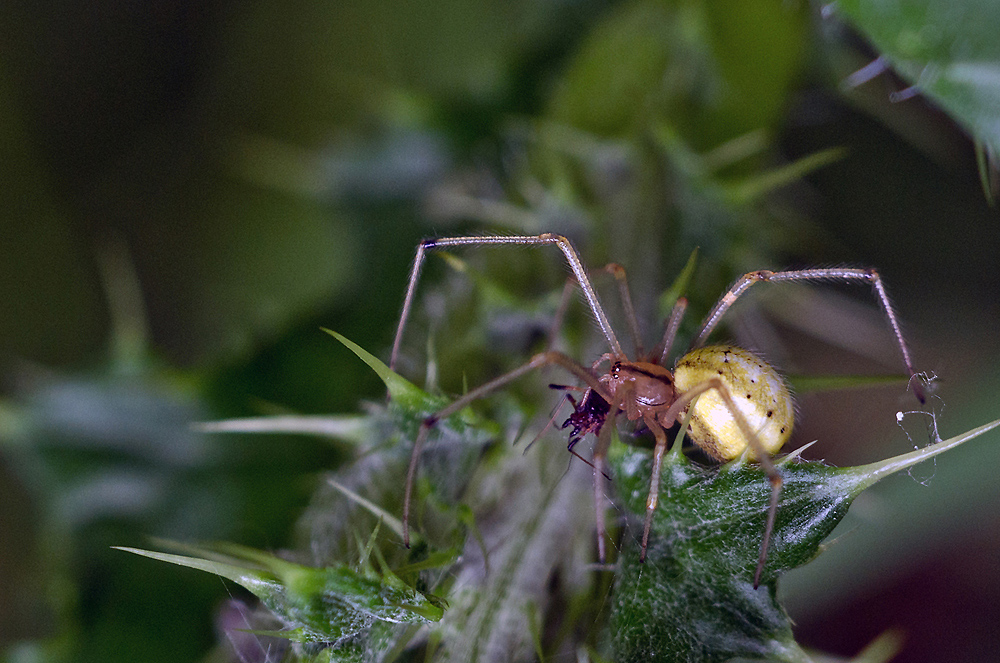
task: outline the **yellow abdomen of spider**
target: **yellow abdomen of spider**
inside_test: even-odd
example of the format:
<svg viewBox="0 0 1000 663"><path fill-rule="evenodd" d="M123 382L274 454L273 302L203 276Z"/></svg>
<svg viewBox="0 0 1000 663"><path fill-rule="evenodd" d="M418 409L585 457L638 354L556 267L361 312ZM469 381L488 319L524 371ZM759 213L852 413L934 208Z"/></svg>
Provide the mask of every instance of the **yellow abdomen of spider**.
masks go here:
<svg viewBox="0 0 1000 663"><path fill-rule="evenodd" d="M749 351L733 346L707 346L692 351L679 359L674 372L675 389L681 394L707 382L717 380L721 382L768 454L775 454L790 437L794 420L794 405L786 383L774 368ZM748 447L746 438L717 389L711 389L699 395L690 407L690 438L707 454L720 461L736 459ZM748 455L751 460L758 459L752 448Z"/></svg>

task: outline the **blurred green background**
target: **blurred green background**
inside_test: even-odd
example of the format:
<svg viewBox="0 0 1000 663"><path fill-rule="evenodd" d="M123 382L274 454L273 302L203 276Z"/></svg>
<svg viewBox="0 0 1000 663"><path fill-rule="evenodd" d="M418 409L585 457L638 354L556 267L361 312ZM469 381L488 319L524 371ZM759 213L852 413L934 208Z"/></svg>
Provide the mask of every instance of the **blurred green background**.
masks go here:
<svg viewBox="0 0 1000 663"><path fill-rule="evenodd" d="M404 0L355 3L33 3L9 0L0 29L0 542L0 652L9 661L227 660L215 645L214 614L236 589L215 579L109 550L109 545L147 546L149 535L184 540L226 540L272 549L295 544L293 529L322 472L346 460L348 449L298 436L208 437L190 431L190 421L261 414L356 412L360 401L383 397L377 377L318 329L329 326L387 359L414 248L421 237L470 232L565 232L592 266L615 260L628 268L641 319L653 330L658 298L698 246L691 326L737 276L750 269L839 264L879 267L913 344L917 367L939 376L933 403L944 438L992 420L1000 413L1000 214L988 202L993 171L978 168L972 130L986 146L1000 147L999 47L985 26L1000 24L994 2L916 3L894 15L895 3L843 3L840 13L801 2ZM852 510L853 524L823 558L783 579L782 592L803 644L849 656L888 628L904 632L903 661L997 660L1000 616L1000 440L994 434L864 494ZM791 374L898 372L897 354L870 295L862 288L813 287L755 291L732 316L729 333L768 355ZM415 324L407 335L402 372L420 381L428 329L436 330L441 387L453 394L524 360L544 323L525 314L492 319L478 343L448 333L473 294L440 284L451 275L432 260ZM808 455L842 465L870 462L929 442L925 417L895 415L917 404L898 387L803 395L797 443L819 440ZM526 302L560 289L564 270L557 256L497 248L493 266ZM854 87L844 82L882 52L900 67ZM915 81L934 99L897 94Z"/></svg>

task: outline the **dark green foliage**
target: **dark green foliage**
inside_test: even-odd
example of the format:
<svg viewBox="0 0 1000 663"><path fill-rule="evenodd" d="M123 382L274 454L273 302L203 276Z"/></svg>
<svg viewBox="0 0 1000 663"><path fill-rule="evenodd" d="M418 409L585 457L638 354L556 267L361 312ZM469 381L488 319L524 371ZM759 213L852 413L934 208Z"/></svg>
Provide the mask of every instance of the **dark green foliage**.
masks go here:
<svg viewBox="0 0 1000 663"><path fill-rule="evenodd" d="M882 56L921 93L933 99L969 130L971 135L988 146L995 155L1000 149L1000 103L1000 80L997 75L997 64L1000 59L1000 42L997 38L997 27L1000 23L1000 4L991 0L925 0L902 2L886 0L873 1L845 0L836 4L837 10L873 41Z"/></svg>
<svg viewBox="0 0 1000 663"><path fill-rule="evenodd" d="M774 598L777 576L812 559L826 537L845 514L855 494L842 470L814 463L784 465L781 471L785 483L762 586L752 588L770 495L770 485L760 468L743 465L706 468L693 464L682 455L671 455L661 476L660 503L653 522L646 562L640 563L636 535L642 532L642 519L632 517L622 548L612 616L612 632L618 661L690 660L722 661L737 657L795 660L801 653L795 645L789 620ZM626 509L636 514L644 513L651 463L649 451L620 447L613 460L617 489Z"/></svg>
<svg viewBox="0 0 1000 663"><path fill-rule="evenodd" d="M617 443L608 457L625 527L609 603L610 651L618 661L727 661L732 659L809 660L795 641L789 619L775 598L779 576L813 559L858 494L878 480L938 454L1000 425L996 422L905 455L863 467L841 468L789 459L779 464L784 486L760 588L752 587L771 495L770 483L763 471L738 460L722 466L701 467L679 452L667 453L645 563L639 561L639 545L651 471L650 451ZM353 532L363 568L350 568L337 561L324 568L308 568L244 548L226 548L238 557L196 559L131 550L158 559L217 573L249 588L287 627L286 636L325 650L332 660L380 659L409 642L414 632L393 626L445 620L436 637L436 660L491 660L489 652L501 647L525 650L526 632L507 638L504 624L521 623L523 629L538 629L532 606L521 592L545 592L545 579L566 571L563 558L572 542L557 530L568 523L568 506L555 496L566 491L577 501L570 481L557 491L559 481L534 495L505 482L504 508L464 493L464 482L450 490L421 491L417 499L434 503L435 519L451 520L450 534L475 533L461 557L434 547L435 536L415 548L426 561L404 572L375 571L368 559L382 560L378 526L385 518L398 533L399 525L376 504L366 507L380 515L367 545ZM373 356L340 335L330 332L377 372L394 396L387 410L374 410L368 426L371 431L410 431L393 439L406 439L441 402L399 377ZM414 572L437 567L448 570L444 575L462 579L451 589L454 612L446 613L444 600L417 591L400 577L428 579ZM435 436L465 438L472 454L493 427L467 414L443 421ZM455 462L424 471L431 484L452 485ZM517 462L509 458L490 474L518 479ZM382 480L399 486L398 471L390 462ZM545 641L536 633L535 649L556 649L560 641ZM398 458L398 445L375 452ZM335 484L353 503L365 500ZM232 564L240 560L253 562L253 569ZM476 521L490 528L480 534ZM450 591L445 583L435 591ZM387 415L394 425L385 429Z"/></svg>
<svg viewBox="0 0 1000 663"><path fill-rule="evenodd" d="M976 138L982 186L996 200L1000 53L996 0L844 0L822 6L800 0L586 0L568 3L479 0L234 5L193 13L133 3L44 5L14 0L0 43L0 151L8 168L0 196L8 222L0 236L0 660L47 662L194 661L211 648L232 585L108 549L112 545L143 547L148 536L290 549L302 575L270 572L258 588L275 613L310 642L281 645L304 658L480 661L500 652L511 660L722 659L732 656L798 657L773 589L780 573L808 559L858 486L888 472L786 468L786 495L763 588L746 590L760 544L766 486L752 470L671 466L676 483L660 503L650 564L638 566L634 538L641 529L646 466L618 467L611 492L634 484L619 515L630 533L613 571L595 572L592 478L552 431L524 451L557 399L544 385L566 375L527 377L436 426L416 475L413 548L403 548L398 523L410 446L424 416L541 350L559 302L566 266L551 252L471 250L429 260L397 368L420 389L381 369L393 398L368 368L316 330L333 326L382 357L391 340L417 239L454 234L560 232L572 237L589 269L615 260L627 268L647 348L679 296L691 302L682 340L734 278L751 269L837 264L878 267L887 279L921 370L942 370L934 410L953 431L995 417L999 221L983 200L964 130ZM867 520L829 554L783 580L782 595L805 637L821 623L849 653L909 616L912 600L881 605L877 619L830 622L923 564L942 594L921 596L920 614L950 613L907 627L915 651L939 643L938 660L962 660L961 649L998 650L988 612L1000 574L979 565L1000 512L995 445L977 443L872 495L884 520ZM796 393L873 382L898 367L850 306L839 329L767 288L746 298L723 330L795 373ZM801 398L801 439L820 438L813 452L845 466L895 454L938 434L933 415L910 415L896 430L897 389ZM586 366L601 354L588 311L571 303L558 346ZM380 618L427 595L448 597L442 621L397 624ZM254 416L260 436L201 436L192 420ZM842 83L878 55L896 71L854 88ZM604 276L595 283L620 334L613 284ZM822 286L807 297L828 312L842 307ZM966 615L950 614L955 586L967 589ZM354 617L333 596L365 597ZM205 660L225 659L232 629ZM621 449L624 461L648 463L647 452ZM629 591L663 600L629 604ZM352 413L308 421L302 413ZM313 494L296 536L290 530Z"/></svg>
<svg viewBox="0 0 1000 663"><path fill-rule="evenodd" d="M618 661L726 661L734 658L797 661L808 660L793 638L790 621L776 600L777 581L783 573L811 561L821 550L822 543L844 516L855 497L878 480L927 459L999 426L998 420L970 432L898 457L861 467L837 468L818 463L783 462L779 468L784 483L761 586L755 589L753 583L771 491L764 471L737 461L721 467L703 468L677 453L668 453L661 477L660 502L653 520L646 562L640 563L637 536L641 533L651 466L649 452L619 445L609 458L615 470L616 484L628 521L618 568L611 626L615 652Z"/></svg>
<svg viewBox="0 0 1000 663"><path fill-rule="evenodd" d="M127 548L122 549L159 560L210 572L232 580L253 593L287 628L279 634L309 646L316 651L330 647L332 660L345 661L360 660L365 652L377 651L385 647L388 634L386 624L419 624L440 619L443 613L443 602L432 595L421 593L406 585L392 573L381 573L341 565L322 568L314 568L292 563L265 553L234 546L224 546L230 554L220 554L207 549L190 548L198 557L174 555Z"/></svg>

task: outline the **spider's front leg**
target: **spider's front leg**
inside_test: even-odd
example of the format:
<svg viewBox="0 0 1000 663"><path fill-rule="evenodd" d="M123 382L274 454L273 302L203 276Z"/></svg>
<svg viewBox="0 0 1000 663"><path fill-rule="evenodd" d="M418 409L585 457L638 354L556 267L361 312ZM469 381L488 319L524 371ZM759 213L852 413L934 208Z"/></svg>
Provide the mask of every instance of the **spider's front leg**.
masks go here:
<svg viewBox="0 0 1000 663"><path fill-rule="evenodd" d="M480 236L454 237L424 240L419 243L409 278L401 314L395 336L389 364L389 368L394 370L400 353L402 337L414 302L417 285L427 253L434 249L451 247L502 246L536 246L555 245L562 253L579 286L586 301L612 352L619 356L623 355L621 346L610 324L576 250L566 237L550 233L545 233L535 236Z"/></svg>
<svg viewBox="0 0 1000 663"><path fill-rule="evenodd" d="M588 385L604 398L611 399L606 389L591 372L564 354L554 351L547 351L536 355L528 362L521 366L472 390L446 407L426 417L422 422L412 449L405 483L402 521L404 546L410 547L409 525L412 503L413 488L420 457L431 430L441 421L460 411L472 403L500 389L513 381L534 370L553 364L560 366ZM596 466L594 476L599 476Z"/></svg>

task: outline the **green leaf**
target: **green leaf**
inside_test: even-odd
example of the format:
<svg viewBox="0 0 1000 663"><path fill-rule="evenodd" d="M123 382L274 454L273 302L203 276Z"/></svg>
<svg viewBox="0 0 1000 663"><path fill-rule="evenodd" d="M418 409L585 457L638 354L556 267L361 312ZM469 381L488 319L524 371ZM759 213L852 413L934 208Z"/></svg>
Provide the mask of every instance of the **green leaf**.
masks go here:
<svg viewBox="0 0 1000 663"><path fill-rule="evenodd" d="M549 106L551 119L603 136L622 136L665 118L686 141L697 149L707 149L752 130L773 125L785 106L786 93L800 65L806 15L802 7L774 0L745 3L717 2L689 3L636 0L617 4L592 30L575 55Z"/></svg>
<svg viewBox="0 0 1000 663"><path fill-rule="evenodd" d="M1000 164L997 153L991 146L977 140L975 144L976 161L980 179L980 184L989 205L995 208L997 191L1000 190Z"/></svg>
<svg viewBox="0 0 1000 663"><path fill-rule="evenodd" d="M402 522L377 505L346 487L339 483L333 478L328 478L329 485L331 485L353 502L360 505L373 514L379 517L380 521L388 524L388 526L402 538L403 534Z"/></svg>
<svg viewBox="0 0 1000 663"><path fill-rule="evenodd" d="M837 3L837 9L868 37L899 73L919 90L938 103L973 135L995 152L1000 149L1000 40L997 36L1000 23L1000 4L992 0L910 0L906 2L895 0L844 0Z"/></svg>
<svg viewBox="0 0 1000 663"><path fill-rule="evenodd" d="M478 295L485 306L500 306L510 308L523 308L525 304L523 295L516 295L493 279L474 268L466 260L446 251L440 251L434 254L443 260L454 270L466 276L476 285Z"/></svg>
<svg viewBox="0 0 1000 663"><path fill-rule="evenodd" d="M782 469L785 486L763 585L755 591L752 585L770 494L768 481L759 469L747 466L710 470L694 465L679 455L671 455L662 473L659 507L654 517L645 564L639 562L639 547L634 540L641 532L651 468L649 452L620 446L614 462L617 489L627 509L638 517L629 528L621 555L612 619L616 657L620 661L680 660L697 661L723 661L733 657L766 658L789 661L805 660L794 641L788 618L772 596L776 568L792 568L808 561L848 508L854 492L840 487L838 469L813 464Z"/></svg>
<svg viewBox="0 0 1000 663"><path fill-rule="evenodd" d="M630 130L641 113L650 106L649 99L655 99L665 81L664 72L670 61L670 45L676 43L673 13L664 4L653 2L624 3L594 28L577 54L551 103L550 112L554 120L600 135L618 135Z"/></svg>
<svg viewBox="0 0 1000 663"><path fill-rule="evenodd" d="M414 439L417 429L425 417L441 410L450 402L448 399L430 394L414 385L391 370L384 363L355 343L334 331L325 328L322 330L340 341L375 371L387 387L390 397L390 404L394 412L398 415L397 421L404 429L410 439ZM495 427L475 417L470 408L464 408L436 426L438 430L453 430L460 433L465 432L471 427L482 428L484 433L490 435L495 431ZM481 443L483 435L473 437Z"/></svg>
<svg viewBox="0 0 1000 663"><path fill-rule="evenodd" d="M972 439L980 436L1000 426L1000 419L989 423L948 439L920 449L881 461L853 468L845 468L845 471L855 474L858 480L862 490L869 487L881 479L922 462L954 448Z"/></svg>
<svg viewBox="0 0 1000 663"><path fill-rule="evenodd" d="M331 438L360 445L370 433L371 423L368 417L361 415L332 416L328 415L283 415L283 416L239 418L206 422L195 422L191 427L199 432L212 433L287 433Z"/></svg>
<svg viewBox="0 0 1000 663"><path fill-rule="evenodd" d="M122 547L118 549L166 562L213 573L236 582L251 592L288 627L285 637L306 642L329 643L354 649L369 639L373 627L380 624L419 624L439 620L443 614L443 602L428 594L424 594L402 584L398 577L361 573L345 565L322 568L309 567L287 561L264 552L233 545L221 546L229 554L188 546L178 546L199 556L180 555Z"/></svg>
<svg viewBox="0 0 1000 663"><path fill-rule="evenodd" d="M658 300L658 307L662 318L667 319L677 301L686 293L697 263L698 254L698 250L696 247L691 253L687 261L682 269L669 288L662 294Z"/></svg>
<svg viewBox="0 0 1000 663"><path fill-rule="evenodd" d="M632 514L623 545L612 615L612 628L617 661L724 661L735 658L799 661L809 660L794 641L789 620L775 598L778 575L812 560L821 550L821 544L846 513L853 499L876 481L950 449L999 426L999 420L940 443L878 463L852 468L835 468L816 463L787 463L779 466L784 484L761 586L754 590L753 579L770 499L770 485L762 469L737 462L711 470L695 465L678 453L668 453L661 476L660 497L651 530L646 562L639 562L639 547L651 468L649 452L618 444L609 457L625 512Z"/></svg>
<svg viewBox="0 0 1000 663"><path fill-rule="evenodd" d="M428 395L417 387L394 372L385 364L360 346L334 331L322 327L322 330L338 340L367 364L382 380L386 386L393 401L415 409L426 409L430 405L430 412L439 409L441 405L431 405L431 400Z"/></svg>
<svg viewBox="0 0 1000 663"><path fill-rule="evenodd" d="M898 384L906 385L910 378L905 375L835 375L785 375L794 393L799 394L846 389L854 389L877 386L884 386Z"/></svg>
<svg viewBox="0 0 1000 663"><path fill-rule="evenodd" d="M789 164L723 185L728 199L734 205L746 205L760 199L776 190L799 181L807 174L844 158L847 150L840 148L831 148L808 155Z"/></svg>

